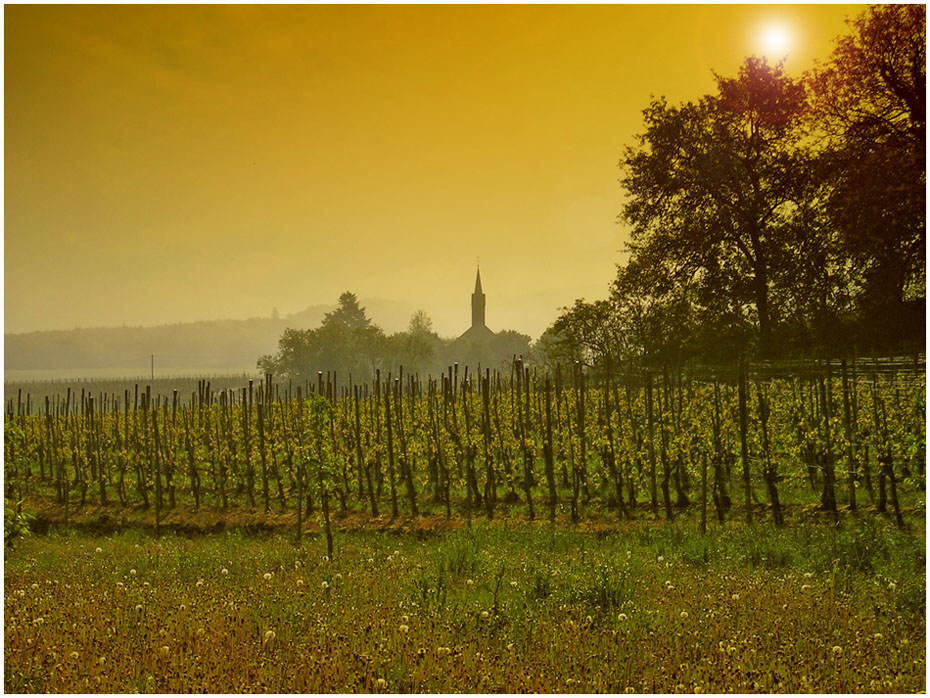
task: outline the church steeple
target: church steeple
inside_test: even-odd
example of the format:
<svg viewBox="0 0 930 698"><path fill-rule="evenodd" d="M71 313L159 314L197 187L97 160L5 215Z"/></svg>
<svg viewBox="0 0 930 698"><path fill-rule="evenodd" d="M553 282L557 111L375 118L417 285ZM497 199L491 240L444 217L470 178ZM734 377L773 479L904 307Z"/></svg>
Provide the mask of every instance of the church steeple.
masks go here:
<svg viewBox="0 0 930 698"><path fill-rule="evenodd" d="M481 287L480 268L477 270L475 289L471 299L472 311L472 327L480 327L485 326L485 315L486 299Z"/></svg>

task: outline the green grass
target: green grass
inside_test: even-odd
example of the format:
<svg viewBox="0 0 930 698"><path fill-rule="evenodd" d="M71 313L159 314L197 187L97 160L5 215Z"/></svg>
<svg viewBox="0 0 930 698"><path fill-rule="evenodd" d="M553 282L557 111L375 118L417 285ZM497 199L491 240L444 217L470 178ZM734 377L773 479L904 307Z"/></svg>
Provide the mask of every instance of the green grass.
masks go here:
<svg viewBox="0 0 930 698"><path fill-rule="evenodd" d="M502 520L428 537L361 530L336 533L335 560L326 560L323 538L309 535L300 549L283 536L252 537L231 533L159 540L132 530L104 539L63 532L24 540L5 557L5 690L13 692L669 692L917 692L925 689L925 542L922 530L900 533L881 518L847 518L838 529L816 524L775 529L768 525L713 527L701 538L691 522L637 524L599 534Z"/></svg>

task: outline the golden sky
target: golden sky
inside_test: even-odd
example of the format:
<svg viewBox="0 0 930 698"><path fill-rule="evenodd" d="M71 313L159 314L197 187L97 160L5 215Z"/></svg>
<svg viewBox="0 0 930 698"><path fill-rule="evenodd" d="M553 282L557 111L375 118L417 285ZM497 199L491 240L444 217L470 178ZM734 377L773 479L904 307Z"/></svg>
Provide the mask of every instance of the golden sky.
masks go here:
<svg viewBox="0 0 930 698"><path fill-rule="evenodd" d="M763 31L780 24L790 37L786 69L796 75L830 54L833 38L846 32L844 19L862 13L862 5L451 6L6 6L5 16L5 332L170 322L289 314L312 304L334 303L343 290L428 311L441 335L457 335L469 326L476 257L480 257L488 324L494 330L512 328L537 337L574 298L605 298L627 235L616 219L622 204L617 162L642 128L641 111L654 93L677 103L714 91L713 72L733 76L745 55L766 53Z"/></svg>

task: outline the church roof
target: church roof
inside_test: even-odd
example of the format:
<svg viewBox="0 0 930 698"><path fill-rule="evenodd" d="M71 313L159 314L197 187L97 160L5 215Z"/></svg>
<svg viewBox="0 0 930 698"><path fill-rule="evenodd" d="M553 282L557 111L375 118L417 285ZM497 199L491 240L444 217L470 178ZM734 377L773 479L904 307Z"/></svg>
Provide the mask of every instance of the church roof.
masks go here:
<svg viewBox="0 0 930 698"><path fill-rule="evenodd" d="M481 294L483 293L481 285L480 272L478 268L476 277L475 294Z"/></svg>
<svg viewBox="0 0 930 698"><path fill-rule="evenodd" d="M478 343L483 342L495 336L495 333L486 326L487 325L474 325L464 332L456 341L464 341L468 343Z"/></svg>

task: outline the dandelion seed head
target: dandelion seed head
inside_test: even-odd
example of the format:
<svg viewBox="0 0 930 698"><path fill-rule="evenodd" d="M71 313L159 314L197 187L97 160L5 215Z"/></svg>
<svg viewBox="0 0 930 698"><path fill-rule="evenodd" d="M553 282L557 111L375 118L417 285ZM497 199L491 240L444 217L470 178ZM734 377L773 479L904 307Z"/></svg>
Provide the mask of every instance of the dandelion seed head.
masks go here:
<svg viewBox="0 0 930 698"><path fill-rule="evenodd" d="M482 611L480 615L481 619L485 620L489 618L489 612L487 611Z"/></svg>
<svg viewBox="0 0 930 698"><path fill-rule="evenodd" d="M811 588L812 587L808 584L804 584L803 586L802 584L801 590L802 592L806 592L810 590Z"/></svg>
<svg viewBox="0 0 930 698"><path fill-rule="evenodd" d="M79 657L79 653L77 651L73 651L69 654L72 659L76 659Z"/></svg>
<svg viewBox="0 0 930 698"><path fill-rule="evenodd" d="M376 685L378 689L382 689L386 687L387 683L385 679L379 677L376 681Z"/></svg>
<svg viewBox="0 0 930 698"><path fill-rule="evenodd" d="M228 570L227 568L223 568L221 571L221 574L225 576L226 575L228 575Z"/></svg>
<svg viewBox="0 0 930 698"><path fill-rule="evenodd" d="M321 582L321 587L324 591L328 589L330 587L329 586L328 582L324 580L324 581Z"/></svg>
<svg viewBox="0 0 930 698"><path fill-rule="evenodd" d="M159 650L160 655L163 657L167 657L170 651L169 647L167 645L163 645Z"/></svg>
<svg viewBox="0 0 930 698"><path fill-rule="evenodd" d="M688 613L687 611L681 611L680 616L683 619L687 619L689 614Z"/></svg>
<svg viewBox="0 0 930 698"><path fill-rule="evenodd" d="M102 553L103 551L101 547L97 547L95 550L96 553Z"/></svg>
<svg viewBox="0 0 930 698"><path fill-rule="evenodd" d="M132 568L134 569L130 569L129 573L131 576L135 576L137 573L136 569Z"/></svg>
<svg viewBox="0 0 930 698"><path fill-rule="evenodd" d="M732 593L731 599L734 601L738 601L740 597L738 593L734 593L733 595Z"/></svg>
<svg viewBox="0 0 930 698"><path fill-rule="evenodd" d="M266 572L263 576L264 580L267 581L271 580L273 576L274 575L270 572Z"/></svg>
<svg viewBox="0 0 930 698"><path fill-rule="evenodd" d="M834 655L839 655L843 653L843 648L840 646L832 646L832 651Z"/></svg>
<svg viewBox="0 0 930 698"><path fill-rule="evenodd" d="M409 626L405 624L401 624L399 627L399 631L402 633L406 634L409 630Z"/></svg>
<svg viewBox="0 0 930 698"><path fill-rule="evenodd" d="M627 620L627 615L624 613L620 613L617 618L618 618L618 621L623 622Z"/></svg>

